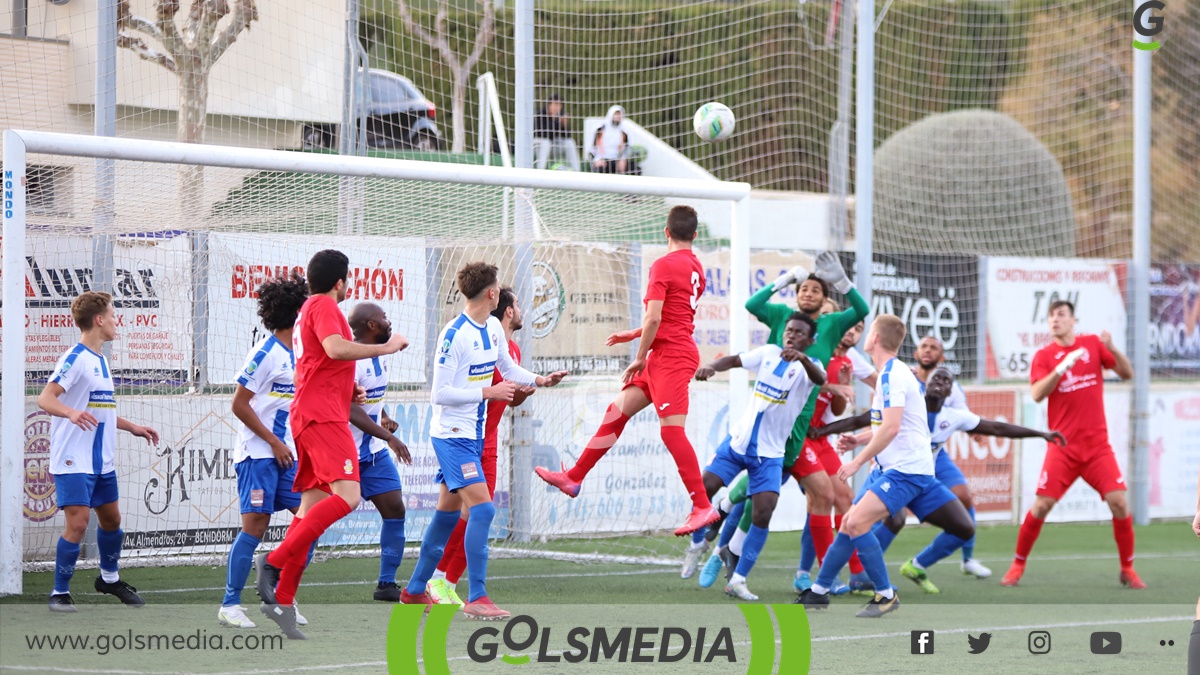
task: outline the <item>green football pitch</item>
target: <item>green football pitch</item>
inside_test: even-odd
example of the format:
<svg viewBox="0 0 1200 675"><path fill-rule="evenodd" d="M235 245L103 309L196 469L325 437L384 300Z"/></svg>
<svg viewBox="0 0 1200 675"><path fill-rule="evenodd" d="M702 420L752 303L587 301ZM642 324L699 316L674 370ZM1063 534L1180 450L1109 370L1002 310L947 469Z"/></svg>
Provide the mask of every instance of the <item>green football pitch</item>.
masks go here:
<svg viewBox="0 0 1200 675"><path fill-rule="evenodd" d="M995 571L992 579L978 580L960 574L957 555L930 570L942 593L929 596L898 574L898 566L928 543L937 531L927 527L909 528L888 551L889 571L901 597L901 610L878 621L854 618L863 597L836 597L830 610L809 613L812 672L961 672L968 666L1003 672L1183 672L1196 602L1200 545L1187 522L1157 524L1137 529L1137 568L1150 589L1133 592L1118 585L1115 546L1109 525L1046 525L1019 588L1000 588L999 579L1007 567L1018 529L1008 526L980 528L975 554ZM299 597L309 639L255 651L230 649L234 636L264 642L278 631L257 610L252 586L242 597L258 627L247 630L224 629L215 622L225 580L224 566L136 568L123 571L123 578L138 588L149 604L140 613L113 606L114 600L90 591L95 570L79 570L74 582L79 613L67 616L50 615L43 602L52 584L52 573L26 574L24 595L0 600L0 671L102 673L194 672L385 672L390 607L371 601L377 559L335 559L315 564L307 571ZM750 655L748 630L733 601L722 594L722 582L707 590L679 577L679 567L597 563L583 564L533 559L497 559L490 563L488 593L499 605L541 619L542 624L596 626L728 625L737 662L619 663L602 655L596 663L531 663L513 672L744 672ZM774 533L748 582L764 604L788 604L796 598L791 586L798 550L797 533ZM480 624L454 619L447 650L451 672L494 672L514 668L498 660L479 665L465 654L466 636ZM138 633L184 635L224 644L218 649L136 650L117 647L118 633L131 642ZM1120 654L1093 654L1095 632L1121 633ZM67 634L92 638L88 645L36 645L30 640ZM968 654L967 635L991 634L990 648L980 654ZM933 653L913 655L915 632L932 632ZM94 640L103 633L111 646L101 655ZM398 576L406 578L415 561L407 557ZM1100 651L1113 651L1111 636L1100 643ZM595 548L630 548L594 541Z"/></svg>

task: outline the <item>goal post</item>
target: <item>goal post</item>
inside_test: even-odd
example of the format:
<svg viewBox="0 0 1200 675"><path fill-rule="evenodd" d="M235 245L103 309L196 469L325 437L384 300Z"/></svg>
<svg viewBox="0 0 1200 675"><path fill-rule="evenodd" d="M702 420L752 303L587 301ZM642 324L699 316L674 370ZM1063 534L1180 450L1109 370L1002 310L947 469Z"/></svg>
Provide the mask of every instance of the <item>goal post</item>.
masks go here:
<svg viewBox="0 0 1200 675"><path fill-rule="evenodd" d="M352 302L370 298L369 289L416 300L418 309L388 310L393 325L413 342L428 343L458 300L443 271L477 256L494 256L504 270L529 269L528 250L538 248L537 279L516 281L529 332L537 347L524 355L534 369L577 356L572 388L553 399L549 391L532 411L514 415L514 425L540 426L540 444L514 443L508 469L548 461L537 453L549 447L567 450L592 420L584 410L602 393L615 396L628 354L611 349L606 357L576 347L580 339L604 341L603 329L631 327L640 315L645 265L660 253L665 212L670 204L700 202L702 218L725 202L725 221L703 236L705 252L728 263L719 289L726 352L736 353L749 347L749 184L743 183L521 169L7 130L3 150L3 400L0 438L0 594L19 593L28 563L52 560L53 502L30 518L26 480L46 466L30 460L30 413L46 373L67 345L28 347L47 324L31 320L26 297L43 286L58 299L39 306L65 309L68 292L86 289L92 270L74 269L67 259L94 235L118 235L114 285L140 286L164 300L161 315L136 317L156 325L158 339L181 345L166 363L151 363L158 345L119 337L113 373L131 373L116 388L133 415L164 404L184 428L172 431L178 447L131 455L128 439L118 440L118 476L125 466L154 473L134 494L122 487L121 508L154 515L182 497L206 524L215 519L236 527L237 504L231 476L221 467L235 436L220 372L244 359L257 318L222 329L240 314L211 293L216 261L256 256L275 265L237 267L231 282L247 313L257 285L274 274L305 263L304 246L347 248L384 258L404 246L418 272L359 268L352 254ZM541 483L515 479L508 482L508 524L502 535L529 548L563 533L603 536L660 532L677 517L667 509L608 530L587 519L574 529L549 527L559 506L540 493ZM227 546L184 521L156 540L148 516L125 513L125 531L145 530L126 545L132 559L216 553ZM423 441L421 405L428 405L428 344L398 367L388 396L399 399L395 412L406 433ZM72 171L70 161L108 159L118 166L116 231L95 233L89 210L96 208L86 170ZM72 192L75 209L39 206L32 210L26 176L33 166L63 172L62 193ZM507 191L530 208L538 224L535 241L501 240L499 220ZM348 177L361 181L358 230L347 231L345 221L328 216L326 198L338 202L337 182ZM721 396L729 411L692 413L706 425L739 413L748 399L748 374L733 371ZM202 180L198 210L183 213L173 165ZM560 318L567 301L566 276L579 285L569 292L583 302L609 303L595 312ZM370 546L370 536L338 531L332 546ZM188 471L225 480L220 489L187 484ZM35 551L27 550L27 521L48 532ZM208 454L187 447L200 433L219 437ZM579 333L559 354L541 345L563 341L564 328ZM62 269L42 269L40 245ZM650 550L634 546L607 550L616 557ZM515 531L515 510L534 514ZM631 477L639 454L609 460L628 463ZM425 521L410 526L410 539L417 542ZM563 555L584 555L594 547L573 548ZM56 323L64 341L76 330ZM167 295L174 299L177 311L166 311ZM129 299L117 307L147 307ZM284 247L294 256L279 263ZM136 325L131 315L121 333Z"/></svg>

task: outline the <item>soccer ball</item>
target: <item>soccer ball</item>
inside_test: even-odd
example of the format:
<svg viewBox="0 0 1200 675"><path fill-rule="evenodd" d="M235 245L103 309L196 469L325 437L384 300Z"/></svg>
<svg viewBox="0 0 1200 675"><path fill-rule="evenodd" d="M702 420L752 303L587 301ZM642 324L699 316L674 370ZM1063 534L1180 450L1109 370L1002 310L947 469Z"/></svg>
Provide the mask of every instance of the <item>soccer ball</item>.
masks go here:
<svg viewBox="0 0 1200 675"><path fill-rule="evenodd" d="M730 136L734 130L736 121L733 112L726 106L717 102L711 102L703 105L696 112L693 121L694 130L699 137L707 142L718 142Z"/></svg>

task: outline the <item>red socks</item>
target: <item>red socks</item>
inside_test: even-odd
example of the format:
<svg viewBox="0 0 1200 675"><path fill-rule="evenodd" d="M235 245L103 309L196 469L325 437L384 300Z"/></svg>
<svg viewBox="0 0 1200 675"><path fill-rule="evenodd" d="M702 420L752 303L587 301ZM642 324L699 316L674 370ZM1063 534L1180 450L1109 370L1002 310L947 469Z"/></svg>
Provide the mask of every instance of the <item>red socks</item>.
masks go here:
<svg viewBox="0 0 1200 675"><path fill-rule="evenodd" d="M1132 516L1128 516L1123 519L1112 519L1113 529L1119 555L1121 569L1132 568L1134 556L1135 535L1134 534Z"/></svg>
<svg viewBox="0 0 1200 675"><path fill-rule="evenodd" d="M849 560L849 567L851 574L860 574L864 572L864 569L858 555L857 549L852 554ZM835 532L840 532L841 522L842 524L843 514L836 514L833 519Z"/></svg>
<svg viewBox="0 0 1200 675"><path fill-rule="evenodd" d="M676 464L684 484L693 502L694 508L702 509L711 508L711 503L708 498L695 451L687 437L684 427L680 426L661 426L660 435Z"/></svg>
<svg viewBox="0 0 1200 675"><path fill-rule="evenodd" d="M466 569L466 559L464 547L464 539L467 521L460 518L453 531L444 549L441 560L437 569L445 573L447 581L455 585L461 577L462 572Z"/></svg>
<svg viewBox="0 0 1200 675"><path fill-rule="evenodd" d="M809 513L809 525L815 553L817 558L818 566L824 561L827 552L833 541L834 536L832 526L832 519L830 515L819 515Z"/></svg>
<svg viewBox="0 0 1200 675"><path fill-rule="evenodd" d="M1015 563L1023 566L1040 533L1045 520L1035 517L1030 511L1026 516L1020 528L1018 538L1015 554ZM1132 532L1131 534L1131 545L1132 547Z"/></svg>
<svg viewBox="0 0 1200 675"><path fill-rule="evenodd" d="M338 495L334 494L318 503L308 511L300 524L290 528L284 540L277 549L267 556L268 563L282 570L276 590L276 602L281 605L288 605L292 604L307 562L307 555L312 545L332 524L349 514L352 510L346 501Z"/></svg>
<svg viewBox="0 0 1200 675"><path fill-rule="evenodd" d="M604 420L574 466L566 472L572 482L581 483L588 473L616 442L619 438L630 418L620 411L615 404L610 404L606 411Z"/></svg>

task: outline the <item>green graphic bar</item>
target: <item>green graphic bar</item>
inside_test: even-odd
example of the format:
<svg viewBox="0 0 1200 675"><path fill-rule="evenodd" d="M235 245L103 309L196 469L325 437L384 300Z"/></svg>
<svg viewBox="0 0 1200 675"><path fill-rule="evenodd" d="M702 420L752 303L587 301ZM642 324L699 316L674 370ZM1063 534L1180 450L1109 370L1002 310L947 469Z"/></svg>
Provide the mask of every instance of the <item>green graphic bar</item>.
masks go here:
<svg viewBox="0 0 1200 675"><path fill-rule="evenodd" d="M769 675L773 672L774 660L774 629L766 606L757 604L747 604L738 606L745 618L751 634L751 655L747 670L747 675Z"/></svg>
<svg viewBox="0 0 1200 675"><path fill-rule="evenodd" d="M426 675L450 675L449 666L447 658L447 638L449 627L454 616L458 609L458 605L431 605L429 609L429 616L426 622L422 645L425 669Z"/></svg>
<svg viewBox="0 0 1200 675"><path fill-rule="evenodd" d="M781 646L781 654L778 673L809 673L812 649L810 629L805 608L801 605L791 605L771 605L778 623Z"/></svg>
<svg viewBox="0 0 1200 675"><path fill-rule="evenodd" d="M416 638L425 607L424 605L396 605L393 609L388 625L386 652L388 672L394 675L411 675L419 672L417 657ZM445 658L444 651L445 632L443 635L443 659Z"/></svg>

